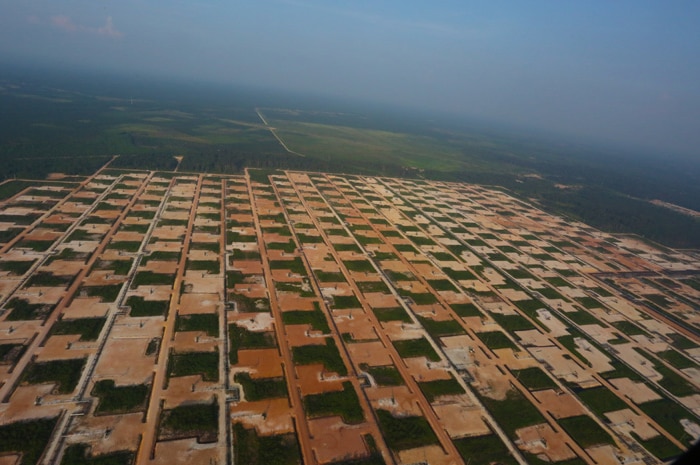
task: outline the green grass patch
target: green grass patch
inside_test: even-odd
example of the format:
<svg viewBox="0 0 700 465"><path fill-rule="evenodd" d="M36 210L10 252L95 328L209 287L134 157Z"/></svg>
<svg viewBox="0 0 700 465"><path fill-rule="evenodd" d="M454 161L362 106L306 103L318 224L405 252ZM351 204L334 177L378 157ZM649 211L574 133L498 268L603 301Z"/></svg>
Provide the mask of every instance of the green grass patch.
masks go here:
<svg viewBox="0 0 700 465"><path fill-rule="evenodd" d="M475 437L468 437L457 439L453 439L454 444L463 460L471 465L491 465L495 463L505 465L518 465L518 462L513 458L508 449L498 436L489 433L488 435Z"/></svg>
<svg viewBox="0 0 700 465"><path fill-rule="evenodd" d="M508 348L517 351L517 347L506 335L506 334L500 331L491 331L487 332L483 332L475 333L480 340L486 344L489 349L494 350L503 349Z"/></svg>
<svg viewBox="0 0 700 465"><path fill-rule="evenodd" d="M0 455L5 455L5 453L21 453L21 458L18 465L33 465L39 462L41 456L50 439L59 417L55 418L44 418L28 421L24 421L0 425Z"/></svg>
<svg viewBox="0 0 700 465"><path fill-rule="evenodd" d="M183 438L190 437L197 437L199 443L203 443L216 442L218 435L218 421L219 409L218 404L215 399L212 403L202 404L185 404L163 412L160 424L159 439Z"/></svg>
<svg viewBox="0 0 700 465"><path fill-rule="evenodd" d="M687 381L681 376L666 366L661 364L655 364L654 369L662 375L662 379L657 383L676 397L686 397L698 393L698 389L692 384Z"/></svg>
<svg viewBox="0 0 700 465"><path fill-rule="evenodd" d="M116 387L114 380L100 380L95 383L91 395L100 398L94 413L99 414L121 414L145 410L149 392L149 386L144 384Z"/></svg>
<svg viewBox="0 0 700 465"><path fill-rule="evenodd" d="M497 313L493 313L491 316L502 328L511 333L518 331L523 331L532 330L536 328L528 320L521 316L516 314L514 315L506 315Z"/></svg>
<svg viewBox="0 0 700 465"><path fill-rule="evenodd" d="M306 270L302 261L300 257L295 257L291 260L271 260L269 263L271 270L288 270L292 273L304 276L306 275Z"/></svg>
<svg viewBox="0 0 700 465"><path fill-rule="evenodd" d="M134 460L134 453L131 451L120 451L94 456L89 454L90 446L86 444L71 444L66 448L61 461L61 465L131 465Z"/></svg>
<svg viewBox="0 0 700 465"><path fill-rule="evenodd" d="M402 307L392 307L388 308L373 308L372 310L375 315L380 322L395 321L401 321L407 323L411 323L412 321L410 317Z"/></svg>
<svg viewBox="0 0 700 465"><path fill-rule="evenodd" d="M45 320L55 307L55 305L39 304L30 304L27 300L14 297L6 304L6 309L10 310L5 319L7 321Z"/></svg>
<svg viewBox="0 0 700 465"><path fill-rule="evenodd" d="M37 260L15 261L11 261L0 261L0 270L8 272L13 275L17 276L21 276L27 273L32 266Z"/></svg>
<svg viewBox="0 0 700 465"><path fill-rule="evenodd" d="M336 251L341 252L350 252L361 253L360 249L356 244L352 243L342 244L343 243L339 244L332 244L333 247Z"/></svg>
<svg viewBox="0 0 700 465"><path fill-rule="evenodd" d="M363 363L360 368L364 371L370 374L375 381L380 386L397 386L404 385L405 383L400 373L396 367L392 365L382 366L369 366Z"/></svg>
<svg viewBox="0 0 700 465"><path fill-rule="evenodd" d="M574 299L586 308L586 309L603 308L602 304L597 300L591 297L585 296L587 297L577 297Z"/></svg>
<svg viewBox="0 0 700 465"><path fill-rule="evenodd" d="M511 371L516 378L516 379L526 387L529 391L535 391L549 389L556 389L558 386L551 377L538 367L531 367L525 369Z"/></svg>
<svg viewBox="0 0 700 465"><path fill-rule="evenodd" d="M144 267L150 260L159 261L179 261L180 257L180 252L164 251L153 251L143 257L140 264Z"/></svg>
<svg viewBox="0 0 700 465"><path fill-rule="evenodd" d="M604 413L628 408L627 404L610 390L602 385L598 387L576 391L575 394L597 415L602 417Z"/></svg>
<svg viewBox="0 0 700 465"><path fill-rule="evenodd" d="M696 421L694 415L689 411L675 402L666 398L644 403L638 405L641 409L669 433L677 439L687 445L691 442L692 438L686 433L680 422L681 419L688 419L692 421Z"/></svg>
<svg viewBox="0 0 700 465"><path fill-rule="evenodd" d="M211 337L219 337L219 314L190 314L188 315L178 315L177 317L175 329L177 331L200 331L204 332Z"/></svg>
<svg viewBox="0 0 700 465"><path fill-rule="evenodd" d="M517 437L515 431L521 428L546 422L544 418L531 402L526 398L517 389L511 389L507 394L506 398L502 400L497 400L481 395L477 394L485 406L512 440Z"/></svg>
<svg viewBox="0 0 700 465"><path fill-rule="evenodd" d="M476 280L477 278L471 271L465 270L456 270L446 267L441 270L448 276L453 279L458 281L467 280Z"/></svg>
<svg viewBox="0 0 700 465"><path fill-rule="evenodd" d="M35 273L30 277L24 287L32 287L36 286L43 287L68 287L75 277L71 275L56 275L50 272L41 271Z"/></svg>
<svg viewBox="0 0 700 465"><path fill-rule="evenodd" d="M432 288L436 291L450 291L457 292L457 288L447 279L438 279L436 280L428 280L428 282Z"/></svg>
<svg viewBox="0 0 700 465"><path fill-rule="evenodd" d="M449 395L457 395L464 394L465 392L461 385L450 374L451 378L448 380L437 380L426 382L419 382L418 384L426 399L431 403L435 401L439 397Z"/></svg>
<svg viewBox="0 0 700 465"><path fill-rule="evenodd" d="M286 253L293 253L297 247L295 243L291 241L286 242L273 242L266 244L267 250L280 250Z"/></svg>
<svg viewBox="0 0 700 465"><path fill-rule="evenodd" d="M112 241L107 247L107 249L114 250L119 250L124 252L133 253L137 252L141 246L141 242L137 241Z"/></svg>
<svg viewBox="0 0 700 465"><path fill-rule="evenodd" d="M234 365L238 363L238 350L245 349L249 349L272 348L276 347L276 340L273 332L256 332L250 331L243 327L231 323L228 327L229 347L230 348L229 357L230 363Z"/></svg>
<svg viewBox="0 0 700 465"><path fill-rule="evenodd" d="M356 282L356 284L362 293L376 293L378 292L388 294L390 291L387 285L382 281L367 281L363 282Z"/></svg>
<svg viewBox="0 0 700 465"><path fill-rule="evenodd" d="M169 362L168 376L173 377L197 375L201 375L204 381L218 382L219 378L219 356L218 352L187 352L185 353L174 353L170 355Z"/></svg>
<svg viewBox="0 0 700 465"><path fill-rule="evenodd" d="M349 271L358 272L374 273L375 269L373 265L367 260L344 260L343 263Z"/></svg>
<svg viewBox="0 0 700 465"><path fill-rule="evenodd" d="M326 392L319 394L308 395L303 399L306 412L309 417L319 417L335 415L340 415L346 424L358 424L364 422L364 415L356 392L351 382L345 381L343 384L343 391L336 391Z"/></svg>
<svg viewBox="0 0 700 465"><path fill-rule="evenodd" d="M152 300L146 300L142 297L138 296L130 296L126 302L127 306L131 307L130 316L135 317L166 316L169 308L169 301Z"/></svg>
<svg viewBox="0 0 700 465"><path fill-rule="evenodd" d="M645 440L641 439L633 430L631 432L632 437L638 442L650 453L664 462L668 462L680 455L683 451L663 435L659 434L658 436Z"/></svg>
<svg viewBox="0 0 700 465"><path fill-rule="evenodd" d="M642 329L637 325L631 322L624 320L620 321L614 322L611 324L619 331L623 333L628 336L643 335L648 336L648 333Z"/></svg>
<svg viewBox="0 0 700 465"><path fill-rule="evenodd" d="M563 419L559 419L558 422L562 427L581 447L586 448L598 445L608 444L615 445L613 438L590 417L586 415L581 415Z"/></svg>
<svg viewBox="0 0 700 465"><path fill-rule="evenodd" d="M276 378L252 379L248 373L243 372L235 373L234 381L242 385L245 395L246 401L257 401L272 398L287 398L287 385L284 378Z"/></svg>
<svg viewBox="0 0 700 465"><path fill-rule="evenodd" d="M672 341L672 346L680 350L688 350L696 348L700 346L681 334L673 333L668 336Z"/></svg>
<svg viewBox="0 0 700 465"><path fill-rule="evenodd" d="M284 325L309 324L315 330L325 333L329 333L330 329L324 312L319 309L312 311L288 311L282 312L282 317Z"/></svg>
<svg viewBox="0 0 700 465"><path fill-rule="evenodd" d="M314 272L318 280L321 282L344 283L346 280L342 272L326 272L319 270L315 270Z"/></svg>
<svg viewBox="0 0 700 465"><path fill-rule="evenodd" d="M428 292L424 293L414 293L402 288L398 288L397 291L399 295L406 298L410 298L416 305L431 305L437 303L438 301L434 294Z"/></svg>
<svg viewBox="0 0 700 465"><path fill-rule="evenodd" d="M31 384L56 383L55 392L59 394L70 394L76 387L86 362L85 358L79 359L58 360L36 363L31 363L25 370L22 376L22 381Z"/></svg>
<svg viewBox="0 0 700 465"><path fill-rule="evenodd" d="M140 286L166 285L171 287L174 283L175 279L175 275L169 274L150 272L152 271L141 271L136 273L132 283L132 288L135 289Z"/></svg>
<svg viewBox="0 0 700 465"><path fill-rule="evenodd" d="M213 261L203 260L194 260L190 261L188 258L186 267L189 272L189 270L196 271L204 271L208 273L208 274L217 275L220 273L220 264L218 260Z"/></svg>
<svg viewBox="0 0 700 465"><path fill-rule="evenodd" d="M426 357L428 360L436 362L441 359L430 343L426 338L422 337L417 339L411 339L395 341L391 341L399 355L403 358Z"/></svg>
<svg viewBox="0 0 700 465"><path fill-rule="evenodd" d="M25 248L30 249L37 252L44 252L48 250L54 242L53 240L31 240L23 239L16 244L14 248Z"/></svg>
<svg viewBox="0 0 700 465"><path fill-rule="evenodd" d="M87 286L81 287L79 291L79 295L84 294L91 297L100 297L102 302L114 302L117 298L122 288L123 282L118 284L97 286Z"/></svg>
<svg viewBox="0 0 700 465"><path fill-rule="evenodd" d="M219 242L191 242L190 247L191 250L200 250L214 253L215 254L220 254L220 246Z"/></svg>
<svg viewBox="0 0 700 465"><path fill-rule="evenodd" d="M341 357L335 342L331 337L326 337L326 345L310 345L295 347L292 348L293 357L295 364L302 365L306 365L318 363L322 363L329 372L334 372L341 376L347 376L347 369Z"/></svg>
<svg viewBox="0 0 700 465"><path fill-rule="evenodd" d="M697 368L699 365L689 358L677 351L672 349L667 350L656 353L657 356L670 364L677 369L681 370L689 368Z"/></svg>
<svg viewBox="0 0 700 465"><path fill-rule="evenodd" d="M133 264L133 259L127 259L125 260L98 260L95 266L96 269L105 270L111 270L115 275L120 276L127 276L129 273Z"/></svg>
<svg viewBox="0 0 700 465"><path fill-rule="evenodd" d="M425 418L421 416L414 416L394 417L388 410L378 409L376 412L380 428L387 444L392 450L396 451L420 447L438 443L438 440L434 432Z"/></svg>
<svg viewBox="0 0 700 465"><path fill-rule="evenodd" d="M264 436L259 436L254 428L246 429L239 423L234 423L233 427L234 457L234 463L238 464L253 465L298 465L302 464L299 448L295 434L291 433L282 435Z"/></svg>
<svg viewBox="0 0 700 465"><path fill-rule="evenodd" d="M455 312L458 316L463 317L484 317L483 313L472 303L461 303L459 304L451 304L450 306Z"/></svg>
<svg viewBox="0 0 700 465"><path fill-rule="evenodd" d="M335 309L361 308L361 304L355 295L350 295L348 296L333 296L333 305Z"/></svg>
<svg viewBox="0 0 700 465"><path fill-rule="evenodd" d="M451 319L438 321L433 319L420 316L418 318L421 324L431 337L435 338L440 337L454 335L465 334L466 332L458 321Z"/></svg>

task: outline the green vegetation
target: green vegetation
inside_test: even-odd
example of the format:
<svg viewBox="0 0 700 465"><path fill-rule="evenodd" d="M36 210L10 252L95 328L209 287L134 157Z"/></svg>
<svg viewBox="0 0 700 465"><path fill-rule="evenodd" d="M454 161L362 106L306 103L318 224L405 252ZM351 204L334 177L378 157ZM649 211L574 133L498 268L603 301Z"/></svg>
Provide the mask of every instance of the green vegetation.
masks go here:
<svg viewBox="0 0 700 465"><path fill-rule="evenodd" d="M548 374L538 367L531 367L525 369L517 370L513 370L513 374L519 382L523 384L529 391L535 391L549 389L557 389L557 385Z"/></svg>
<svg viewBox="0 0 700 465"><path fill-rule="evenodd" d="M306 275L306 270L302 261L300 257L295 257L291 260L270 260L269 265L272 270L289 270L291 273L304 276Z"/></svg>
<svg viewBox="0 0 700 465"><path fill-rule="evenodd" d="M25 370L22 376L22 381L31 384L56 383L54 391L59 394L69 394L73 392L80 378L86 359L79 359L57 360L38 363L34 362L29 365Z"/></svg>
<svg viewBox="0 0 700 465"><path fill-rule="evenodd" d="M310 417L337 415L341 416L346 424L356 424L364 422L364 416L357 394L350 381L345 381L343 384L343 390L326 392L319 394L308 395L304 397L304 406L307 413Z"/></svg>
<svg viewBox="0 0 700 465"><path fill-rule="evenodd" d="M214 261L203 261L205 260L192 261L188 260L186 266L187 270L200 271L204 271L209 274L216 275L220 273L220 264L218 260Z"/></svg>
<svg viewBox="0 0 700 465"><path fill-rule="evenodd" d="M180 257L180 252L160 251L153 251L143 257L141 261L141 265L144 266L151 260L160 261L179 261Z"/></svg>
<svg viewBox="0 0 700 465"><path fill-rule="evenodd" d="M670 364L677 369L681 370L689 368L697 368L698 364L684 355L677 351L672 349L656 353L656 355Z"/></svg>
<svg viewBox="0 0 700 465"><path fill-rule="evenodd" d="M9 272L13 275L18 276L24 275L31 267L37 260L15 261L11 261L9 260L0 262L0 270Z"/></svg>
<svg viewBox="0 0 700 465"><path fill-rule="evenodd" d="M524 331L531 330L536 329L528 320L521 316L516 314L512 315L507 315L496 313L492 313L492 317L500 326L511 334L517 331Z"/></svg>
<svg viewBox="0 0 700 465"><path fill-rule="evenodd" d="M309 324L315 330L320 331L326 334L330 332L326 317L323 311L319 309L317 304L317 309L313 311L288 311L282 312L282 318L285 325L304 324Z"/></svg>
<svg viewBox="0 0 700 465"><path fill-rule="evenodd" d="M375 269L373 265L367 260L344 260L343 263L348 270L351 271L361 273L374 273Z"/></svg>
<svg viewBox="0 0 700 465"><path fill-rule="evenodd" d="M380 386L399 386L405 384L400 372L393 365L383 366L370 366L363 364L360 368L364 371L370 374L375 381Z"/></svg>
<svg viewBox="0 0 700 465"><path fill-rule="evenodd" d="M680 423L680 419L693 419L694 415L689 411L675 402L666 398L661 399L640 404L639 405L640 408L663 428L677 439L686 444L690 444L691 439Z"/></svg>
<svg viewBox="0 0 700 465"><path fill-rule="evenodd" d="M144 384L116 387L114 380L101 380L96 382L90 395L100 398L95 411L96 414L119 414L140 411L144 410L149 393L149 386Z"/></svg>
<svg viewBox="0 0 700 465"><path fill-rule="evenodd" d="M234 365L238 363L238 350L245 349L270 348L276 347L276 340L273 332L252 332L241 326L234 324L229 324L228 328L229 344L230 351L229 356L230 363Z"/></svg>
<svg viewBox="0 0 700 465"><path fill-rule="evenodd" d="M662 375L662 379L657 383L673 395L677 397L686 397L698 393L698 388L684 379L674 371L662 364L655 364L654 369Z"/></svg>
<svg viewBox="0 0 700 465"><path fill-rule="evenodd" d="M622 321L613 322L612 325L619 331L623 333L628 336L643 335L648 336L648 333L635 324L626 320L620 320Z"/></svg>
<svg viewBox="0 0 700 465"><path fill-rule="evenodd" d="M376 292L388 294L390 291L386 284L382 281L368 281L362 282L358 281L356 284L362 293L378 293Z"/></svg>
<svg viewBox="0 0 700 465"><path fill-rule="evenodd" d="M125 252L134 253L138 251L141 245L141 242L135 241L112 241L107 247L108 249L124 251Z"/></svg>
<svg viewBox="0 0 700 465"><path fill-rule="evenodd" d="M30 277L25 286L26 287L40 286L43 287L67 287L73 280L75 276L67 275L55 275L49 272L40 271L40 272L35 273Z"/></svg>
<svg viewBox="0 0 700 465"><path fill-rule="evenodd" d="M135 289L140 286L145 285L143 286L163 285L172 286L174 283L175 275L151 272L152 271L139 271L135 276L132 282L132 288Z"/></svg>
<svg viewBox="0 0 700 465"><path fill-rule="evenodd" d="M490 465L496 463L506 465L517 465L518 463L510 454L509 450L503 443L498 436L489 433L488 435L475 437L467 437L453 440L453 441L463 460L471 465Z"/></svg>
<svg viewBox="0 0 700 465"><path fill-rule="evenodd" d="M85 286L81 287L79 291L79 295L84 294L91 297L100 297L102 302L114 302L117 298L122 288L123 284L119 282L119 284L96 286Z"/></svg>
<svg viewBox="0 0 700 465"><path fill-rule="evenodd" d="M372 310L375 315L380 322L395 321L401 321L407 323L411 323L412 321L410 317L402 307L393 307L389 308L372 308Z"/></svg>
<svg viewBox="0 0 700 465"><path fill-rule="evenodd" d="M441 320L440 321L429 318L418 316L418 318L421 324L431 337L436 338L446 336L464 334L466 333L465 329L461 326L459 322L453 319Z"/></svg>
<svg viewBox="0 0 700 465"><path fill-rule="evenodd" d="M496 330L497 331L492 331L476 333L477 337L483 342L484 342L489 349L494 350L508 348L517 351L517 347L503 332Z"/></svg>
<svg viewBox="0 0 700 465"><path fill-rule="evenodd" d="M440 358L430 343L426 338L422 337L418 339L412 339L392 341L392 343L399 354L402 358L426 357L428 360L436 362L440 360Z"/></svg>
<svg viewBox="0 0 700 465"><path fill-rule="evenodd" d="M234 423L233 427L234 457L234 463L250 465L301 465L301 459L297 440L294 434L290 434L267 436L258 436L255 429L256 428L246 429L239 423Z"/></svg>
<svg viewBox="0 0 700 465"><path fill-rule="evenodd" d="M428 280L428 282L432 288L436 291L448 291L457 292L457 288L447 279L437 279L435 280Z"/></svg>
<svg viewBox="0 0 700 465"><path fill-rule="evenodd" d="M418 384L426 399L431 403L435 401L438 397L448 395L455 395L464 394L465 392L461 385L456 381L451 374L449 380L437 380L426 382L419 382Z"/></svg>
<svg viewBox="0 0 700 465"><path fill-rule="evenodd" d="M80 335L80 341L93 341L97 340L107 318L81 318L79 319L62 319L56 322L52 328L50 333L57 335Z"/></svg>
<svg viewBox="0 0 700 465"><path fill-rule="evenodd" d="M405 298L409 298L417 305L431 305L437 303L438 301L434 294L428 292L424 293L414 293L402 288L397 289L398 294Z"/></svg>
<svg viewBox="0 0 700 465"><path fill-rule="evenodd" d="M292 349L293 359L296 365L306 365L318 363L322 363L329 372L334 372L341 376L347 376L347 369L341 357L335 342L333 338L327 337L325 345L309 345L294 347Z"/></svg>
<svg viewBox="0 0 700 465"><path fill-rule="evenodd" d="M319 270L314 270L315 275L320 282L324 282L341 283L346 282L344 275L340 272L326 272Z"/></svg>
<svg viewBox="0 0 700 465"><path fill-rule="evenodd" d="M13 297L6 305L6 309L10 310L6 317L6 321L45 320L51 312L52 312L56 305L36 304L30 304L28 300Z"/></svg>
<svg viewBox="0 0 700 465"><path fill-rule="evenodd" d="M421 416L416 416L394 417L388 410L378 409L376 412L380 429L388 446L392 449L396 451L415 448L438 443L438 440L434 432L425 418Z"/></svg>
<svg viewBox="0 0 700 465"><path fill-rule="evenodd" d="M287 397L287 385L284 378L273 378L255 379L251 378L249 374L244 372L235 373L234 381L242 385L245 395L245 399L252 402L265 399Z"/></svg>
<svg viewBox="0 0 700 465"><path fill-rule="evenodd" d="M127 306L131 307L130 316L135 317L166 316L169 308L169 301L151 300L146 300L142 297L138 296L130 296L126 302Z"/></svg>
<svg viewBox="0 0 700 465"><path fill-rule="evenodd" d="M566 431L581 447L586 448L597 445L608 444L614 445L615 443L612 437L603 429L590 417L586 415L582 415L561 419L557 421Z"/></svg>
<svg viewBox="0 0 700 465"><path fill-rule="evenodd" d="M204 381L217 382L219 379L219 356L218 352L188 352L184 353L172 353L169 358L168 376L173 377L197 375L201 375Z"/></svg>
<svg viewBox="0 0 700 465"><path fill-rule="evenodd" d="M509 390L504 400L496 400L486 396L478 395L484 405L494 417L498 423L511 438L516 438L515 430L528 426L543 423L546 421L537 409L517 390L513 388Z"/></svg>
<svg viewBox="0 0 700 465"><path fill-rule="evenodd" d="M337 296L333 296L333 308L337 309L361 308L361 304L355 295L343 296L335 295Z"/></svg>
<svg viewBox="0 0 700 465"><path fill-rule="evenodd" d="M627 404L610 390L602 385L598 387L577 391L575 393L593 412L602 417L604 413L628 408Z"/></svg>
<svg viewBox="0 0 700 465"><path fill-rule="evenodd" d="M460 304L451 304L450 306L455 312L458 316L463 317L483 317L482 312L472 303L462 303Z"/></svg>
<svg viewBox="0 0 700 465"><path fill-rule="evenodd" d="M66 448L61 461L61 465L131 465L134 460L134 453L130 451L122 451L114 452L97 456L89 456L90 446L86 444L71 444Z"/></svg>
<svg viewBox="0 0 700 465"><path fill-rule="evenodd" d="M631 433L632 437L636 440L649 452L664 462L668 462L680 455L683 451L668 439L664 436L660 434L650 439L644 440L639 437L633 430Z"/></svg>
<svg viewBox="0 0 700 465"><path fill-rule="evenodd" d="M677 333L672 333L667 337L671 338L673 347L674 347L680 350L688 350L696 348L700 346L681 334Z"/></svg>
<svg viewBox="0 0 700 465"><path fill-rule="evenodd" d="M215 397L213 402L205 404L187 404L176 407L173 409L163 411L160 424L159 439L183 438L190 437L197 437L199 443L216 442L218 434L218 419L219 409Z"/></svg>
<svg viewBox="0 0 700 465"><path fill-rule="evenodd" d="M190 314L188 315L178 315L177 317L175 329L177 331L199 331L204 332L211 337L219 337L219 314Z"/></svg>
<svg viewBox="0 0 700 465"><path fill-rule="evenodd" d="M44 418L35 420L18 422L0 425L0 455L7 453L17 452L21 453L21 459L18 465L33 465L38 463L55 427L58 417L48 419Z"/></svg>
<svg viewBox="0 0 700 465"><path fill-rule="evenodd" d="M96 269L105 270L109 270L113 271L114 275L121 276L127 276L131 269L133 262L131 258L123 260L112 260L108 261L98 260L95 266Z"/></svg>

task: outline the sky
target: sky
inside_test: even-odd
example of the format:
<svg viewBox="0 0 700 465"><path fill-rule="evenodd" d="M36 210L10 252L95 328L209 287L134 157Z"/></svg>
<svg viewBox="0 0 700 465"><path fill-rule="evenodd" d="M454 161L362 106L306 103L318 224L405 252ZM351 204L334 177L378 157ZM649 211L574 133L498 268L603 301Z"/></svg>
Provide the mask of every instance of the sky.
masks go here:
<svg viewBox="0 0 700 465"><path fill-rule="evenodd" d="M412 0L205 0L197 1L175 0L0 0L0 63L24 62L30 64L69 67L77 70L98 69L128 74L218 82L306 92L442 112L446 114L637 147L663 155L680 154L700 159L700 2L693 0L654 1L640 0L532 0L528 1Z"/></svg>

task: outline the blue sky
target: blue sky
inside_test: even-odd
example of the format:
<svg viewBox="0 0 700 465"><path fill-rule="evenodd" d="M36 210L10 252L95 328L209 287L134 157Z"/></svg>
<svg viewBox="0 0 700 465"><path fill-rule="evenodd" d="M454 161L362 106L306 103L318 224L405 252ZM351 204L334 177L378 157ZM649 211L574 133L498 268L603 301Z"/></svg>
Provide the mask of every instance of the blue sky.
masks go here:
<svg viewBox="0 0 700 465"><path fill-rule="evenodd" d="M700 157L700 2L627 0L585 1L544 0L520 1L377 1L284 0L226 1L142 0L100 1L0 0L0 62L21 61L40 64L113 70L128 73L249 84L436 110L483 120L530 127L557 133L647 148L663 156L675 152Z"/></svg>

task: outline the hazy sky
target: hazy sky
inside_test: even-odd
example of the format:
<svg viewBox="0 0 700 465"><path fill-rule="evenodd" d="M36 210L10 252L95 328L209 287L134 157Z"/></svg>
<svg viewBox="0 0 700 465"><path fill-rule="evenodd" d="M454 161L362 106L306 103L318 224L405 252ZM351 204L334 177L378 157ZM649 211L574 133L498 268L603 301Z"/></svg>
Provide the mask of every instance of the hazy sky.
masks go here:
<svg viewBox="0 0 700 465"><path fill-rule="evenodd" d="M0 63L21 59L28 62L119 70L130 73L194 78L305 91L439 110L483 119L648 147L662 154L676 151L700 157L700 3L696 0L479 1L425 0L244 0L196 1L174 0L0 0Z"/></svg>

